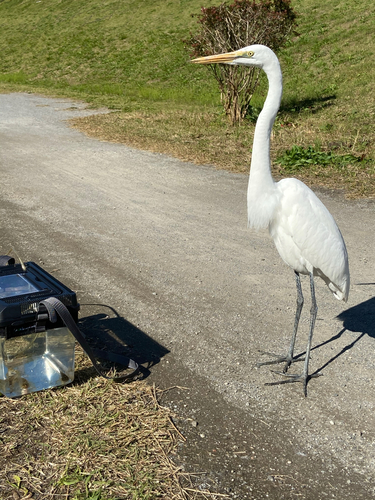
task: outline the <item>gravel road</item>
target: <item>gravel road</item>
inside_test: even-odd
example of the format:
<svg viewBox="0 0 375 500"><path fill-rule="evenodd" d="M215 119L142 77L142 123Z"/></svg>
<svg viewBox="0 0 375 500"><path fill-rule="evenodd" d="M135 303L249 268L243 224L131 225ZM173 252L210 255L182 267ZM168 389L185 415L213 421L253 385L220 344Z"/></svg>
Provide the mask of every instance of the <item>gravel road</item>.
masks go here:
<svg viewBox="0 0 375 500"><path fill-rule="evenodd" d="M21 93L0 95L1 253L8 253L11 244L25 260L35 261L79 293L82 322L103 321L104 315L113 307L119 316L111 316L115 335L131 344L132 355L144 364L146 379L162 388L171 388L162 400L177 412L176 422L188 440L179 447L177 460L186 470L208 472L197 478L197 487L209 486L236 499L371 499L375 492L375 309L374 226L375 204L371 201L347 201L339 192L317 192L336 219L346 241L349 255L352 285L348 304L336 301L322 282L316 280L318 313L310 368L324 375L309 381L307 398L303 397L301 384L263 385L279 378L267 367L255 368L262 350L284 354L289 343L294 317L296 295L293 272L282 263L266 231L248 231L246 221L246 193L248 177L179 161L170 157L88 138L69 126L69 119L101 112L87 109L82 103ZM303 353L306 345L309 313L309 282L304 278L305 303L296 352Z"/></svg>

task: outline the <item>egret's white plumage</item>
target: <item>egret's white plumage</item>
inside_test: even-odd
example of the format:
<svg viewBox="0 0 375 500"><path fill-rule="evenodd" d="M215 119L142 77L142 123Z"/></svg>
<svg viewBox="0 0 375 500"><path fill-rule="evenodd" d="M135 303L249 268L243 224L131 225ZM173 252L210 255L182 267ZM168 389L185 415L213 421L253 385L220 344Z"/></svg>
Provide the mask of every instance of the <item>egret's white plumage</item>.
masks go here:
<svg viewBox="0 0 375 500"><path fill-rule="evenodd" d="M341 233L329 211L314 193L302 182L293 178L284 179L275 183L271 175L270 140L273 124L280 105L282 94L282 75L278 58L270 48L260 45L252 45L234 52L195 59L193 62L204 64L222 63L236 65L254 66L264 70L268 78L269 88L265 103L257 121L254 136L247 200L249 226L255 228L269 228L270 234L283 261L295 271L297 287L297 307L294 331L289 351L286 356L275 357L277 360L259 364L270 364L285 361L284 374L293 360L294 344L303 303L303 299L299 274L309 274L312 300L309 341L307 346L304 370L301 376L290 376L286 381L303 381L305 396L308 377L308 366L311 343L317 310L315 296L313 276L320 276L337 299L347 301L350 282L347 250Z"/></svg>
<svg viewBox="0 0 375 500"><path fill-rule="evenodd" d="M322 278L326 283L337 299L346 301L349 293L349 272L347 251L341 234L331 214L323 204L305 184L295 179L284 179L275 184L277 190L279 194L279 205L274 217L270 222L269 229L278 251L284 262L297 272L303 274L311 273Z"/></svg>

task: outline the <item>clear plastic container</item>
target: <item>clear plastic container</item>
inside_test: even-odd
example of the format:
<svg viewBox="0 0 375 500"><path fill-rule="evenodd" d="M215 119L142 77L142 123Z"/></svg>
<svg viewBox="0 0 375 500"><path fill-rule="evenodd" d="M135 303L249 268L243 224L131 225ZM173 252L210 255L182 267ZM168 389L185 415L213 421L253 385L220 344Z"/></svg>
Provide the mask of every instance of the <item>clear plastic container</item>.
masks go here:
<svg viewBox="0 0 375 500"><path fill-rule="evenodd" d="M65 326L36 333L32 333L7 339L0 337L0 392L6 396L11 398L53 387L66 385L74 380L75 340L70 331Z"/></svg>

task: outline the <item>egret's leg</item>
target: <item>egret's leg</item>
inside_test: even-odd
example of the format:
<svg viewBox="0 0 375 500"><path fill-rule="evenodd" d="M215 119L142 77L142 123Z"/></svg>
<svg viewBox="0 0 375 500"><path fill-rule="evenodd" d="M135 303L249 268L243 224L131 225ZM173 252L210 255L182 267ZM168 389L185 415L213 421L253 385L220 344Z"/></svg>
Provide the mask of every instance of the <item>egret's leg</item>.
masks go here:
<svg viewBox="0 0 375 500"><path fill-rule="evenodd" d="M280 356L267 352L262 352L262 354L273 356L275 359L269 361L258 363L257 366L259 366L281 363L286 362L283 371L285 374L292 362L297 360L293 360L294 349L298 328L301 312L303 307L304 301L299 273L295 271L295 275L297 291L297 305L295 317L294 328L289 350L286 356ZM298 361L303 361L303 359L299 359Z"/></svg>
<svg viewBox="0 0 375 500"><path fill-rule="evenodd" d="M295 272L296 283L297 291L297 305L295 317L294 329L289 350L286 359L286 363L282 372L286 373L289 367L293 360L294 349L298 328L300 317L304 302L304 296L303 298L301 283L299 273Z"/></svg>
<svg viewBox="0 0 375 500"><path fill-rule="evenodd" d="M306 350L305 360L303 373L304 393L307 397L307 384L309 376L308 371L310 355L312 341L315 324L318 309L316 301L315 293L314 278L312 273L310 273L310 280L311 300L312 300L310 312L310 327L307 345Z"/></svg>
<svg viewBox="0 0 375 500"><path fill-rule="evenodd" d="M287 383L292 382L303 382L304 395L307 396L307 385L309 378L313 377L317 377L322 374L319 373L309 376L308 370L309 364L310 354L313 335L317 313L318 308L317 307L313 274L310 272L310 282L311 298L312 302L310 312L310 326L308 340L306 349L306 353L304 367L303 371L301 375L290 375L284 374L287 378L286 380L275 382L265 384L268 385L274 385Z"/></svg>

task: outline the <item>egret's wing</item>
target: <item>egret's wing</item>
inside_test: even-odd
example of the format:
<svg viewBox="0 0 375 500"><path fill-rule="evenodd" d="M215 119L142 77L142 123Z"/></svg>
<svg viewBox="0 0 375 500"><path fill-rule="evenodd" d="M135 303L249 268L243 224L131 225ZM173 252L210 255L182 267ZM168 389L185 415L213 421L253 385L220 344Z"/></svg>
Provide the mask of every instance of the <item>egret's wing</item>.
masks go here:
<svg viewBox="0 0 375 500"><path fill-rule="evenodd" d="M304 266L308 271L321 276L333 292L341 291L342 299L347 297L349 282L349 272L347 250L341 233L334 219L328 210L315 194L303 183L295 179L284 179L277 184L280 194L280 209L274 223L270 229L276 245L283 259L290 265L298 271L298 266Z"/></svg>

